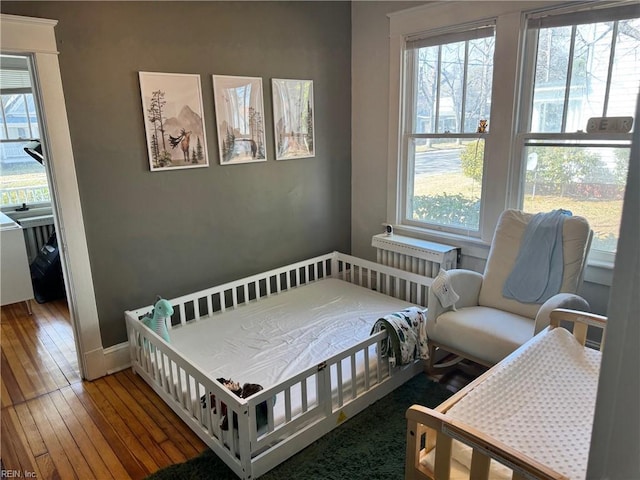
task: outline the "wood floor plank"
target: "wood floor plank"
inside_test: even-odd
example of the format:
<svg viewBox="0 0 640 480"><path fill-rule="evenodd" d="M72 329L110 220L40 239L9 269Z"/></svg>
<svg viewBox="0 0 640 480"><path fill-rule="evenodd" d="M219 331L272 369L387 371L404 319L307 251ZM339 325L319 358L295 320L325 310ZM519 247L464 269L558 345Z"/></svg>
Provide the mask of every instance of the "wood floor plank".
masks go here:
<svg viewBox="0 0 640 480"><path fill-rule="evenodd" d="M3 348L3 352L7 359L7 364L13 375L20 390L22 396L25 400L37 396L37 389L33 382L32 376L28 373L28 368L25 368L25 359L18 353L14 347L14 341L10 332L10 326L3 324L1 328Z"/></svg>
<svg viewBox="0 0 640 480"><path fill-rule="evenodd" d="M21 319L17 319L12 315L9 323L2 326L3 339L6 334L5 342L8 341L22 366L34 387L36 396L56 388L45 375L42 375L43 371L43 366L40 359L33 355L32 348L26 345L22 337L23 333L20 326L32 324L31 318Z"/></svg>
<svg viewBox="0 0 640 480"><path fill-rule="evenodd" d="M117 373L104 378L105 383L109 386L116 396L119 401L113 406L126 406L131 412L133 416L151 436L155 442L160 443L168 439L167 435L150 416L146 409L132 397L130 392L124 388L118 379L121 375Z"/></svg>
<svg viewBox="0 0 640 480"><path fill-rule="evenodd" d="M37 457L46 453L47 449L43 439L37 427L29 409L26 403L21 403L14 406L18 419L29 443L33 455L37 458Z"/></svg>
<svg viewBox="0 0 640 480"><path fill-rule="evenodd" d="M9 437L4 437L6 441L13 443L14 448L20 462L21 471L26 475L32 475L32 478L40 478L39 470L31 450L25 433L21 426L20 422L14 409L8 408L2 412L2 421L6 428Z"/></svg>
<svg viewBox="0 0 640 480"><path fill-rule="evenodd" d="M142 462L138 460L130 449L130 444L125 442L130 439L130 434L120 428L121 424L109 420L102 409L91 398L86 389L86 383L71 384L74 395L84 408L88 415L95 424L107 441L109 445L131 478L136 479L142 479L149 473L156 470L157 466L152 470L145 468ZM71 398L63 392L67 399Z"/></svg>
<svg viewBox="0 0 640 480"><path fill-rule="evenodd" d="M10 471L22 471L20 460L13 443L11 440L11 432L9 432L5 421L0 420L0 429L2 441L0 445L0 449L3 469Z"/></svg>
<svg viewBox="0 0 640 480"><path fill-rule="evenodd" d="M67 305L60 303L60 300L55 302L50 302L43 317L37 317L43 322L47 322L48 326L46 330L49 335L56 338L60 346L60 350L68 354L68 358L71 362L76 358L75 351L75 343L73 335L73 329Z"/></svg>
<svg viewBox="0 0 640 480"><path fill-rule="evenodd" d="M3 465L19 471L36 471L39 478L54 479L94 478L141 479L163 467L176 462L182 462L199 454L206 446L155 393L141 378L126 372L92 382L82 382L78 373L73 334L65 301L34 304L32 317L19 304L1 308L0 325L0 357L2 410L0 435L0 459Z"/></svg>
<svg viewBox="0 0 640 480"><path fill-rule="evenodd" d="M51 458L51 456L47 453L41 455L36 457L36 462L39 468L41 477L44 480L62 480Z"/></svg>
<svg viewBox="0 0 640 480"><path fill-rule="evenodd" d="M49 354L47 348L40 342L37 330L34 322L17 322L14 329L25 352L38 372L41 380L47 392L53 391L60 387L65 386L68 382Z"/></svg>
<svg viewBox="0 0 640 480"><path fill-rule="evenodd" d="M84 429L87 435L97 451L99 452L102 460L114 478L119 480L130 478L129 474L118 457L113 447L114 445L108 441L107 435L99 427L81 402L75 394L71 387L65 387L58 392L64 399L68 406ZM117 443L124 447L121 441Z"/></svg>
<svg viewBox="0 0 640 480"><path fill-rule="evenodd" d="M3 397L2 402L2 406L16 404L24 401L25 399L19 384L7 359L3 347L3 349L0 355L0 370L2 373L2 381L3 389L2 393ZM7 399L4 395L8 395Z"/></svg>
<svg viewBox="0 0 640 480"><path fill-rule="evenodd" d="M135 384L142 393L143 397L158 400L154 402L155 407L167 418L172 420L172 424L181 431L183 435L196 450L198 454L208 448L206 444L181 420L165 402L160 399L150 386L130 369L122 371L128 379Z"/></svg>
<svg viewBox="0 0 640 480"><path fill-rule="evenodd" d="M123 402L110 387L108 376L93 382L98 390L109 402L118 413L120 417L124 419L128 427L131 431L138 439L148 453L159 467L167 466L171 464L170 460L159 446L157 441L152 437L158 430L149 431L131 411L128 405ZM166 440L166 436L161 432L162 441Z"/></svg>
<svg viewBox="0 0 640 480"><path fill-rule="evenodd" d="M54 303L51 302L44 305L39 305L35 316L39 329L40 334L39 336L40 340L47 348L48 352L56 363L67 379L69 383L73 383L81 381L78 371L78 361L73 338L73 330L68 315L68 311L65 318L60 316L53 307Z"/></svg>
<svg viewBox="0 0 640 480"><path fill-rule="evenodd" d="M67 456L78 478L83 479L94 478L92 471L87 462L82 452L76 443L71 432L67 427L64 421L57 410L49 394L45 394L34 401L39 401L40 406L43 410Z"/></svg>
<svg viewBox="0 0 640 480"><path fill-rule="evenodd" d="M13 405L13 402L7 386L5 382L5 377L0 375L0 407L5 408ZM0 371L3 369L0 365Z"/></svg>
<svg viewBox="0 0 640 480"><path fill-rule="evenodd" d="M39 399L34 399L27 402L27 405L45 443L48 452L61 478L65 479L75 479L77 476L65 451L57 436L54 429L46 416L40 403Z"/></svg>
<svg viewBox="0 0 640 480"><path fill-rule="evenodd" d="M207 448L205 443L187 427L171 409L163 413L161 406L165 403L151 400L157 398L148 394L149 392L142 393L139 376L138 382L134 382L127 373L123 371L118 377L118 380L126 390L132 396L133 400L141 406L158 426L159 426L187 458L192 458ZM188 431L193 435L187 435Z"/></svg>
<svg viewBox="0 0 640 480"><path fill-rule="evenodd" d="M171 463L181 463L187 461L188 457L183 454L173 441L167 440L160 444L161 448L167 455L171 459Z"/></svg>
<svg viewBox="0 0 640 480"><path fill-rule="evenodd" d="M146 470L147 474L153 472L160 468L143 443L141 438L134 434L129 427L128 418L121 417L121 412L117 411L96 385L100 380L92 382L87 382L82 384L85 390L97 407L103 414L107 420L116 430L119 436L122 437L125 444L134 456L142 465ZM75 391L78 384L73 385Z"/></svg>
<svg viewBox="0 0 640 480"><path fill-rule="evenodd" d="M105 464L95 446L85 430L69 407L66 401L60 392L56 391L48 395L63 421L95 477L99 479L109 479L113 478L112 474Z"/></svg>

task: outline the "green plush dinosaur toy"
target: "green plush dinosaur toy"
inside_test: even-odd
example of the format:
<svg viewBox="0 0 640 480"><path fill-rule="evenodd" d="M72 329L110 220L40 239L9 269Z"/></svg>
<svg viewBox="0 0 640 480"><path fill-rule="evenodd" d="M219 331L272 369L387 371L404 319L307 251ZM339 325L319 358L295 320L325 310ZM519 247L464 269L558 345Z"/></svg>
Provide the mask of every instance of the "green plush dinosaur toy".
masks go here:
<svg viewBox="0 0 640 480"><path fill-rule="evenodd" d="M169 301L158 297L150 316L144 316L141 320L145 326L151 329L168 343L170 342L169 334L166 322L166 319L171 317L174 312L173 308Z"/></svg>

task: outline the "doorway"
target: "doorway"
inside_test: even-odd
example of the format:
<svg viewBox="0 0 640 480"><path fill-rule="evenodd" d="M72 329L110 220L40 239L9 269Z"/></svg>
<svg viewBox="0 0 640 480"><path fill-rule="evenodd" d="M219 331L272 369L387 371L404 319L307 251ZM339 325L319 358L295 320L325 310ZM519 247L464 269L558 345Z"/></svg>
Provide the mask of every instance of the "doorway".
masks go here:
<svg viewBox="0 0 640 480"><path fill-rule="evenodd" d="M36 103L37 96L34 91L30 56L0 53L0 209L12 220L21 226L22 230L35 300L40 303L66 298L51 199L51 190L48 179L47 164L42 151L39 109Z"/></svg>
<svg viewBox="0 0 640 480"><path fill-rule="evenodd" d="M72 325L71 326L53 213L49 174L42 149L40 108L37 104L38 95L34 88L33 67L29 56L0 53L0 209L12 222L3 222L3 250L7 248L6 240L18 242L23 238L24 250L18 245L10 245L13 250L10 268L3 262L3 275L6 279L2 289L2 323L10 338L3 341L3 351L12 352L6 355L7 363L15 360L16 366L26 360L19 355L20 347L10 348L5 344L12 338L22 338L21 345L29 345L39 358L32 370L38 370L41 365L48 372L54 368L60 372L57 376L72 381L80 379ZM9 306L13 301L26 299L27 312L23 309ZM31 289L28 284L20 285L24 278L30 278ZM31 297L39 304L47 304L42 307L32 305ZM16 223L22 230L17 232Z"/></svg>
<svg viewBox="0 0 640 480"><path fill-rule="evenodd" d="M58 21L0 14L0 31L2 35L2 52L16 56L28 57L31 61L34 100L34 104L40 107L39 135L43 154L47 161L47 178L50 184L51 210L59 248L70 321L72 327L81 378L90 380L106 375L108 367L101 339L96 303L77 180L61 77L54 28Z"/></svg>

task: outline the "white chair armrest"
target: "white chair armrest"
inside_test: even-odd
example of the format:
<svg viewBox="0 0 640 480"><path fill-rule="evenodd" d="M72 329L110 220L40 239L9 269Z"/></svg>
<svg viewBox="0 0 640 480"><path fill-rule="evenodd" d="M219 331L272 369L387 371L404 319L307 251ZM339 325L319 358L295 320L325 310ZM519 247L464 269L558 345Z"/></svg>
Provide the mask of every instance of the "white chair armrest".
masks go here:
<svg viewBox="0 0 640 480"><path fill-rule="evenodd" d="M541 307L536 315L534 333L536 335L550 325L550 315L553 310L559 308L575 310L586 312L590 311L590 306L586 300L578 295L566 293L559 293L548 299Z"/></svg>
<svg viewBox="0 0 640 480"><path fill-rule="evenodd" d="M456 308L461 308L478 305L478 299L483 279L483 275L474 271L463 269L453 269L447 271L452 288L460 298L455 305ZM430 290L429 292L428 301L427 321L433 321L444 312L452 310L453 307L443 308L434 293Z"/></svg>

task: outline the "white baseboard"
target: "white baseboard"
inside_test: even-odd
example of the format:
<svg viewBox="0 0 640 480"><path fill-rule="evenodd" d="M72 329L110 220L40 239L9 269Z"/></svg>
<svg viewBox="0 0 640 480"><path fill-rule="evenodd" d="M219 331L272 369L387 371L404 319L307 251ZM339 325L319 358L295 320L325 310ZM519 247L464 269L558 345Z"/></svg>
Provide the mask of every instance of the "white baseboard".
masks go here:
<svg viewBox="0 0 640 480"><path fill-rule="evenodd" d="M131 366L130 353L128 342L124 342L104 349L104 355L106 371L107 374L111 374L125 369Z"/></svg>
<svg viewBox="0 0 640 480"><path fill-rule="evenodd" d="M90 380L94 380L103 376L106 374L105 365L104 350L101 348L98 348L85 352L80 359L83 363L82 373L84 379Z"/></svg>

